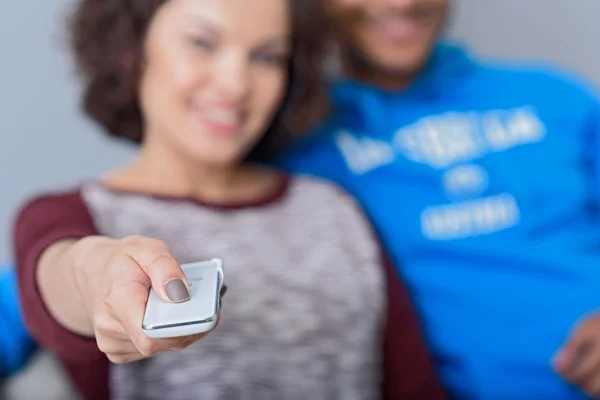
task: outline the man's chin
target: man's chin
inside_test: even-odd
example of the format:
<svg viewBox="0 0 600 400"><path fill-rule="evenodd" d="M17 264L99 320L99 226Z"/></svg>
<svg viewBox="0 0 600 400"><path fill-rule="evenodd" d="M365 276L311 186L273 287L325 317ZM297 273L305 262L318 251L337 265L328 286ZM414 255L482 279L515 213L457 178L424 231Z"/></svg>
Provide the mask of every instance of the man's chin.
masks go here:
<svg viewBox="0 0 600 400"><path fill-rule="evenodd" d="M400 77L417 74L427 62L430 55L430 51L421 49L416 51L408 51L403 54L395 54L389 53L385 54L382 52L378 54L373 54L368 57L372 68L386 75Z"/></svg>

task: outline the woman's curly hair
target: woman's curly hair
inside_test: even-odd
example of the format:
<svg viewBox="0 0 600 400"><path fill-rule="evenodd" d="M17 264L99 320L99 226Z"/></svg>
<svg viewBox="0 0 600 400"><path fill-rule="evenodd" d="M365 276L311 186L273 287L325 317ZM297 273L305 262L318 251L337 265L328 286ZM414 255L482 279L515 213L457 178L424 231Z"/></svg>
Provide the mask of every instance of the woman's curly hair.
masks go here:
<svg viewBox="0 0 600 400"><path fill-rule="evenodd" d="M110 135L138 143L143 141L143 120L138 99L138 93L144 55L143 51L146 34L155 13L167 0L81 0L72 17L71 26L72 45L78 69L84 80L83 108L86 113L103 127ZM289 135L301 132L324 117L328 109L327 93L323 80L324 45L328 27L320 0L289 0L292 12L294 47L289 66L289 83L284 103L267 134L254 154L264 153L267 148L279 147Z"/></svg>

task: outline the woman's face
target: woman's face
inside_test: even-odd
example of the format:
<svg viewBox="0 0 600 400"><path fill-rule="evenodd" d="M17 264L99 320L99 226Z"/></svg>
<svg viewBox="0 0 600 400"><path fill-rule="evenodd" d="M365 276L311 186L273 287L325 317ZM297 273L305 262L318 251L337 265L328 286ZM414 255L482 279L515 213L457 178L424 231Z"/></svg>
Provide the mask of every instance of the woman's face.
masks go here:
<svg viewBox="0 0 600 400"><path fill-rule="evenodd" d="M145 45L145 55L140 90L140 101L144 119L145 140L167 146L184 157L197 162L217 167L230 166L244 157L259 141L272 120L282 101L287 81L287 67L291 49L291 19L288 0L168 0L157 12L149 28Z"/></svg>

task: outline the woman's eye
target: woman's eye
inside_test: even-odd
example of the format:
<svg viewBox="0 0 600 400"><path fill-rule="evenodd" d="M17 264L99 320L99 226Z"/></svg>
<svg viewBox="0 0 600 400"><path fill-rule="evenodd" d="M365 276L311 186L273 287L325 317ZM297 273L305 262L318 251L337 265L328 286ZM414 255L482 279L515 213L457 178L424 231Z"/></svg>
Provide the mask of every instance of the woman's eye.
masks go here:
<svg viewBox="0 0 600 400"><path fill-rule="evenodd" d="M202 50L209 51L213 49L214 49L214 44L212 41L202 38L192 38L191 40L193 45L197 48Z"/></svg>
<svg viewBox="0 0 600 400"><path fill-rule="evenodd" d="M258 53L254 55L253 59L258 62L264 64L271 66L281 66L287 63L287 56L283 54L273 53Z"/></svg>

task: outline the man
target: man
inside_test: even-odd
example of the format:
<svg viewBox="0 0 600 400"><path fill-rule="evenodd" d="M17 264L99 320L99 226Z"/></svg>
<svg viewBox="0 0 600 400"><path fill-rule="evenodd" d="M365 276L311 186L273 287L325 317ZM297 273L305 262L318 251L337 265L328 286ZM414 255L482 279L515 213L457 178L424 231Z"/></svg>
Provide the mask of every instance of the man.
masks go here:
<svg viewBox="0 0 600 400"><path fill-rule="evenodd" d="M16 273L13 268L5 267L0 267L0 381L4 378L17 371L23 366L35 349L35 344L25 329L21 319L17 293Z"/></svg>
<svg viewBox="0 0 600 400"><path fill-rule="evenodd" d="M333 87L335 112L318 134L301 144L282 162L289 169L335 180L360 199L410 288L442 379L458 400L579 399L600 395L600 320L594 312L600 307L600 248L598 138L600 131L600 108L594 97L578 84L549 71L492 66L477 62L458 48L436 44L448 14L449 0L328 0L328 10L338 28L337 40L344 78Z"/></svg>

